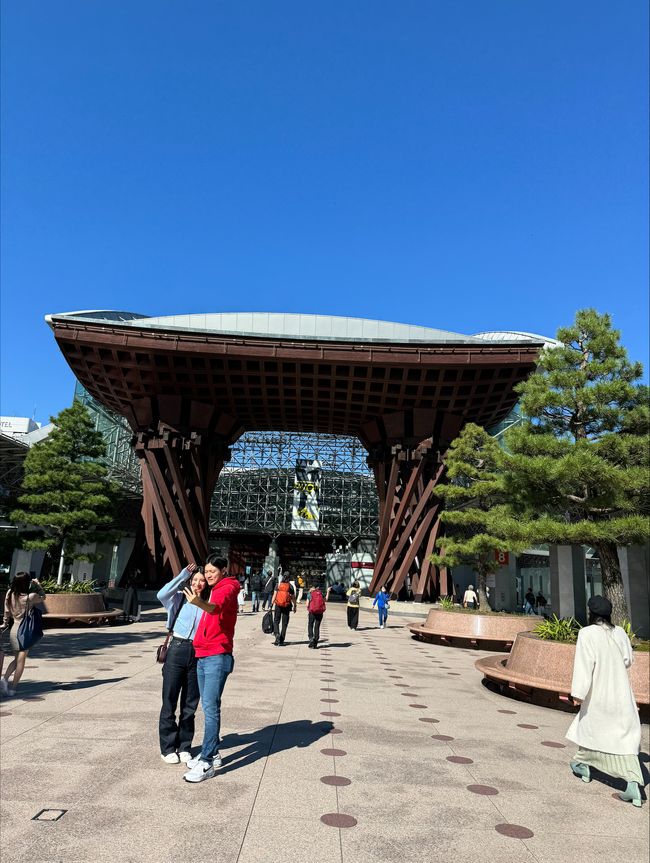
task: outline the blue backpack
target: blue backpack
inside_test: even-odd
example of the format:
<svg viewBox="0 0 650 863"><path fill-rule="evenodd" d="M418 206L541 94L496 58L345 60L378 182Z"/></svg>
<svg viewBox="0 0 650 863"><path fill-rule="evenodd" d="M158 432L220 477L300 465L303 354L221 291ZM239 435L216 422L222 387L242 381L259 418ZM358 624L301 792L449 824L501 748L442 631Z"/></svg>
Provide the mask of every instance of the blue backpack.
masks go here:
<svg viewBox="0 0 650 863"><path fill-rule="evenodd" d="M19 625L17 633L17 639L20 650L28 650L39 640L43 637L42 612L40 609L33 606L27 609L25 614Z"/></svg>

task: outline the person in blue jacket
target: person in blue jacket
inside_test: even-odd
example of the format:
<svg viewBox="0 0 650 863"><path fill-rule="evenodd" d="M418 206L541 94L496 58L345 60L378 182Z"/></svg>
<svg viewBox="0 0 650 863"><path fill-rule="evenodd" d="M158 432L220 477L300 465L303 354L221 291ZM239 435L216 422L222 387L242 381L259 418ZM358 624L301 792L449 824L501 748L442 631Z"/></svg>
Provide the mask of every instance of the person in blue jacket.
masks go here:
<svg viewBox="0 0 650 863"><path fill-rule="evenodd" d="M389 606L390 594L385 586L383 587L374 598L373 603L373 607L377 606L379 619L379 628L385 628Z"/></svg>
<svg viewBox="0 0 650 863"><path fill-rule="evenodd" d="M207 601L210 591L204 575L197 565L192 563L159 590L157 598L167 610L167 627L172 633L163 669L162 706L159 719L159 734L161 757L164 762L169 764L188 763L191 759L191 749L195 725L195 714L199 700L199 689L197 677L197 663L192 642L203 612L200 608L186 601L183 588L189 585L201 594L202 598ZM180 697L180 715L177 722L176 714Z"/></svg>

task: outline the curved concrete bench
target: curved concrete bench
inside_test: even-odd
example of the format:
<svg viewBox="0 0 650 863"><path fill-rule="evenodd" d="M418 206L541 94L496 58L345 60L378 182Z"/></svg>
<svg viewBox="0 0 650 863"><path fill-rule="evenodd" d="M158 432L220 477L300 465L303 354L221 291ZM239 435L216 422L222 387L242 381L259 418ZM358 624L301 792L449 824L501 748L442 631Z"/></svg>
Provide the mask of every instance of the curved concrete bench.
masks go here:
<svg viewBox="0 0 650 863"><path fill-rule="evenodd" d="M473 647L479 649L509 651L518 633L532 630L539 620L538 616L509 616L496 613L487 615L476 613L448 612L441 609L430 609L425 623L409 625L409 630L417 638L435 643L456 647Z"/></svg>
<svg viewBox="0 0 650 863"><path fill-rule="evenodd" d="M62 593L60 594L47 594L41 607L44 619L56 620L57 619L68 620L72 622L85 622L89 623L107 621L120 617L123 611L117 609L105 609L102 594L84 594Z"/></svg>
<svg viewBox="0 0 650 863"><path fill-rule="evenodd" d="M475 667L489 680L496 684L502 692L510 694L520 699L561 709L569 709L567 698L570 692L575 652L575 645L543 640L529 631L518 634L509 656L490 656L475 661ZM630 669L630 681L637 704L642 708L647 708L650 703L650 653L634 651L634 663Z"/></svg>

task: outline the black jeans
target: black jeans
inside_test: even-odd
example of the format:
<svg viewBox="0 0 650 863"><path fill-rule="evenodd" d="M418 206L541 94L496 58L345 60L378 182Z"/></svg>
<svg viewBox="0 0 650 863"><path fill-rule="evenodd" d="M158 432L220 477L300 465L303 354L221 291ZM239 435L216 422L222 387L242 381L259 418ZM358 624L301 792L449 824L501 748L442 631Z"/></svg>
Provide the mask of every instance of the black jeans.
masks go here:
<svg viewBox="0 0 650 863"><path fill-rule="evenodd" d="M271 608L272 592L263 591L261 595L262 597L262 610L266 609L268 604L269 609Z"/></svg>
<svg viewBox="0 0 650 863"><path fill-rule="evenodd" d="M358 625L359 613L359 606L347 606L347 619L348 627L356 631Z"/></svg>
<svg viewBox="0 0 650 863"><path fill-rule="evenodd" d="M291 610L291 606L287 607L280 607L276 605L274 612L274 632L276 639L280 641L280 643L284 643L288 623Z"/></svg>
<svg viewBox="0 0 650 863"><path fill-rule="evenodd" d="M195 730L195 714L199 700L199 690L197 678L197 662L192 643L171 638L166 659L162 669L163 682L162 693L162 705L159 721L160 750L163 755L190 750ZM180 696L180 718L177 723L176 712Z"/></svg>
<svg viewBox="0 0 650 863"><path fill-rule="evenodd" d="M323 616L323 614L314 614L310 612L308 615L308 636L310 643L317 644L319 640L320 628Z"/></svg>

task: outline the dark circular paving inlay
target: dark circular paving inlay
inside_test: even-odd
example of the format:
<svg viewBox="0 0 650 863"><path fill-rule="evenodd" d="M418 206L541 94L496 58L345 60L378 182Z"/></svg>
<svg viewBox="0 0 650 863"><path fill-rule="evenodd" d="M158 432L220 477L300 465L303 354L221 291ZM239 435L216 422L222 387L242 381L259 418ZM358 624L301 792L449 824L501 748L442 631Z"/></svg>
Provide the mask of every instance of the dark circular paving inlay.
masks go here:
<svg viewBox="0 0 650 863"><path fill-rule="evenodd" d="M334 688L327 687L323 687L322 689L321 687L321 691L334 692L338 691Z"/></svg>
<svg viewBox="0 0 650 863"><path fill-rule="evenodd" d="M529 839L533 837L534 835L533 831L521 825L511 824L506 823L504 824L499 824L495 826L495 830L501 834L510 838Z"/></svg>
<svg viewBox="0 0 650 863"><path fill-rule="evenodd" d="M329 733L332 734L339 734L343 733L343 730L339 728L332 728Z"/></svg>
<svg viewBox="0 0 650 863"><path fill-rule="evenodd" d="M439 720L435 718L429 717L418 717L419 721L427 723L439 723Z"/></svg>
<svg viewBox="0 0 650 863"><path fill-rule="evenodd" d="M347 786L351 784L351 780L347 778L342 776L328 775L320 778L321 782L327 785L342 787L343 786Z"/></svg>
<svg viewBox="0 0 650 863"><path fill-rule="evenodd" d="M515 715L516 713L516 711L505 709L499 709L498 712L502 714L506 714Z"/></svg>
<svg viewBox="0 0 650 863"><path fill-rule="evenodd" d="M450 741L454 739L452 736L439 734L440 735L432 735L432 739L443 741Z"/></svg>
<svg viewBox="0 0 650 863"><path fill-rule="evenodd" d="M345 750L334 748L326 748L321 750L321 753L328 756L332 756L336 757L348 755Z"/></svg>
<svg viewBox="0 0 650 863"><path fill-rule="evenodd" d="M320 820L326 825L339 828L350 828L356 826L358 820L353 817L345 814L335 813L329 813L322 816Z"/></svg>
<svg viewBox="0 0 650 863"><path fill-rule="evenodd" d="M449 756L445 759L451 763L462 764L470 764L474 763L472 759L466 757L453 755L454 756Z"/></svg>
<svg viewBox="0 0 650 863"><path fill-rule="evenodd" d="M338 717L342 714L336 712L330 711L325 711L320 713L320 715L324 716L333 717Z"/></svg>
<svg viewBox="0 0 650 863"><path fill-rule="evenodd" d="M420 704L409 704L409 707L419 709L428 709L426 705Z"/></svg>
<svg viewBox="0 0 650 863"><path fill-rule="evenodd" d="M0 711L0 717L4 717L12 715L12 712L10 711Z"/></svg>
<svg viewBox="0 0 650 863"><path fill-rule="evenodd" d="M454 672L447 672L448 676L461 676L460 673Z"/></svg>
<svg viewBox="0 0 650 863"><path fill-rule="evenodd" d="M75 679L79 680L91 680L94 678L91 676L80 676Z"/></svg>
<svg viewBox="0 0 650 863"><path fill-rule="evenodd" d="M499 793L497 789L491 786L484 785L478 784L467 785L467 790L471 792L479 795L490 796L496 795Z"/></svg>
<svg viewBox="0 0 650 863"><path fill-rule="evenodd" d="M566 748L565 744L553 741L543 741L542 740L541 745L552 748Z"/></svg>
<svg viewBox="0 0 650 863"><path fill-rule="evenodd" d="M412 697L418 697L418 694L416 693L409 692L407 693L400 693L402 696L411 698Z"/></svg>
<svg viewBox="0 0 650 863"><path fill-rule="evenodd" d="M44 701L45 699L44 697L40 696L22 696L22 700L25 701Z"/></svg>
<svg viewBox="0 0 650 863"><path fill-rule="evenodd" d="M337 699L323 698L322 697L321 702L328 703L337 703L340 701Z"/></svg>
<svg viewBox="0 0 650 863"><path fill-rule="evenodd" d="M538 729L537 725L522 723L518 723L517 726L518 727L525 729Z"/></svg>

